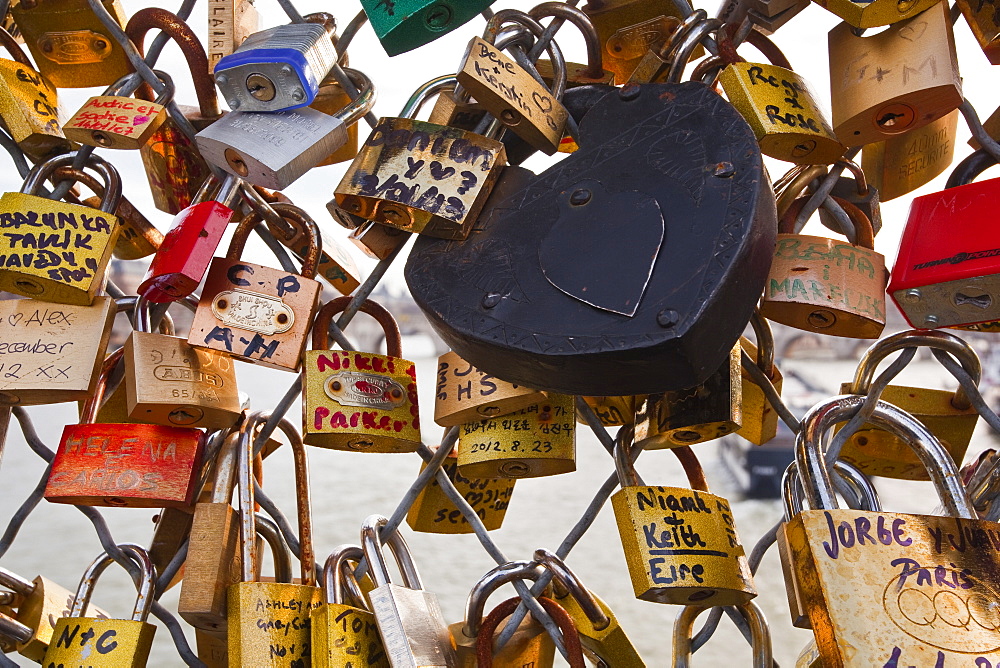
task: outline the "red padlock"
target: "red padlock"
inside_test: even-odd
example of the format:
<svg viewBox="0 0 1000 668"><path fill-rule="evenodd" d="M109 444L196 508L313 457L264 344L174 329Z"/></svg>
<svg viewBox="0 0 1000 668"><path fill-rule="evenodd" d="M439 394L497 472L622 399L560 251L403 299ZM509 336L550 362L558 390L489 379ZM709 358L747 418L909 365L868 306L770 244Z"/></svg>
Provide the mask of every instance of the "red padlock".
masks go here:
<svg viewBox="0 0 1000 668"><path fill-rule="evenodd" d="M205 275L224 234L234 215L234 210L227 205L237 193L241 182L237 177L228 174L220 184L213 200L193 204L176 215L169 230L165 235L138 290L138 294L144 294L150 302L170 302L190 295L198 286ZM201 200L206 196L214 178L209 178L196 199Z"/></svg>
<svg viewBox="0 0 1000 668"><path fill-rule="evenodd" d="M949 179L945 190L913 199L887 291L912 327L929 328L964 326L1000 320L1000 229L996 224L996 201L1000 193L1000 178L973 183L974 177L996 162L980 150L958 165Z"/></svg>
<svg viewBox="0 0 1000 668"><path fill-rule="evenodd" d="M50 502L95 506L158 508L191 506L201 466L205 437L200 429L138 424L121 424L93 423L99 405L102 399L108 375L122 356L124 348L120 348L105 360L95 392L85 405L82 424L65 426L49 475L44 496Z"/></svg>

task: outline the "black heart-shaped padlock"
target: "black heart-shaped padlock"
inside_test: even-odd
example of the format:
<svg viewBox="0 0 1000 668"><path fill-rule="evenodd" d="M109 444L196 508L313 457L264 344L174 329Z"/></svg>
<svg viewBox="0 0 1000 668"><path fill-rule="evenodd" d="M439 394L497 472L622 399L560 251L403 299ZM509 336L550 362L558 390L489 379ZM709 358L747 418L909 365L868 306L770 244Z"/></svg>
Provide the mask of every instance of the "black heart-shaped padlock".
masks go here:
<svg viewBox="0 0 1000 668"><path fill-rule="evenodd" d="M438 333L463 359L499 378L538 389L581 395L634 395L691 387L703 381L723 363L743 330L762 291L772 257L776 232L775 207L757 143L749 126L729 103L701 83L628 85L600 99L580 122L579 150L537 176L507 167L466 241L450 241L420 236L409 256L404 273L412 295Z"/></svg>

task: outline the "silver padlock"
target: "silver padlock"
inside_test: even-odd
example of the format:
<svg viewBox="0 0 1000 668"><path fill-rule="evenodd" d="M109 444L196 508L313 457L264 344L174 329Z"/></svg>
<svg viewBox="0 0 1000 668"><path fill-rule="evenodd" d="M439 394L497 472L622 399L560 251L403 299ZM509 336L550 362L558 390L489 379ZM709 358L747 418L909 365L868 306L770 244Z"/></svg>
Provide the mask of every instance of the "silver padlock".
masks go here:
<svg viewBox="0 0 1000 668"><path fill-rule="evenodd" d="M214 68L215 81L231 109L249 112L271 112L307 106L312 103L318 92L320 84L337 61L338 55L327 26L317 23L293 23L264 30L250 35L235 52L222 58Z"/></svg>
<svg viewBox="0 0 1000 668"><path fill-rule="evenodd" d="M369 594L369 601L392 668L456 668L458 664L455 650L439 604L435 595L422 589L422 584L405 541L399 531L392 533L387 542L403 576L406 587L391 583L379 540L379 529L387 524L387 517L372 514L363 523L361 533L362 548L376 587Z"/></svg>
<svg viewBox="0 0 1000 668"><path fill-rule="evenodd" d="M308 107L268 113L234 111L222 117L196 135L197 147L208 162L254 185L277 190L285 188L347 142L347 128L369 112L375 100L375 90L369 78L358 70L346 69L347 73L360 91L358 98L336 114L328 115Z"/></svg>

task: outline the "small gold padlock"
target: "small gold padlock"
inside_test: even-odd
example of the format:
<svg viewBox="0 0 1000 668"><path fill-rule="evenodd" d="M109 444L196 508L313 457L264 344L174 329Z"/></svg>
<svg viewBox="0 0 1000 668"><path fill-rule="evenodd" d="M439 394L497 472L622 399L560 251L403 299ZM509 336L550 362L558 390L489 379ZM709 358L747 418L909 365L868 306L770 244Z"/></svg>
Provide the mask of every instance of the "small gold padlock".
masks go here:
<svg viewBox="0 0 1000 668"><path fill-rule="evenodd" d="M458 471L470 478L519 478L555 475L575 471L575 409L573 396L550 393L545 401L508 415L465 424L460 427L458 450Z"/></svg>
<svg viewBox="0 0 1000 668"><path fill-rule="evenodd" d="M348 238L352 243L370 258L378 260L386 260L391 257L407 242L411 235L410 233L398 228L373 222L368 222L352 230Z"/></svg>
<svg viewBox="0 0 1000 668"><path fill-rule="evenodd" d="M319 89L313 101L309 106L322 112L331 115L351 104L352 99L338 82L332 71L319 85ZM317 166L330 165L352 160L357 156L359 140L357 124L353 124L348 127L348 138L345 144L317 164Z"/></svg>
<svg viewBox="0 0 1000 668"><path fill-rule="evenodd" d="M434 420L439 425L444 427L455 426L470 422L509 414L545 400L546 393L512 384L484 372L459 357L457 353L451 351L438 358Z"/></svg>
<svg viewBox="0 0 1000 668"><path fill-rule="evenodd" d="M635 405L635 441L645 449L661 449L690 445L716 439L738 430L743 423L742 399L741 347L738 341L731 350L725 362L704 382L695 387L649 395Z"/></svg>
<svg viewBox="0 0 1000 668"><path fill-rule="evenodd" d="M583 6L582 10L591 20L598 34L599 42L604 50L604 68L614 73L616 86L627 81L639 62L650 48L667 40L673 33L682 18L677 7L668 0L593 0Z"/></svg>
<svg viewBox="0 0 1000 668"><path fill-rule="evenodd" d="M742 385L742 426L737 432L740 436L757 445L763 445L775 437L777 432L778 413L772 406L761 386L756 383L752 375L741 365ZM783 376L774 361L774 341L770 326L766 319L755 309L750 321L757 338L757 346L741 336L740 343L743 352L753 359L760 370L768 379L780 398L783 382Z"/></svg>
<svg viewBox="0 0 1000 668"><path fill-rule="evenodd" d="M958 119L961 113L956 110L920 128L878 142L865 145L862 151L862 167L871 185L878 190L880 202L885 202L907 194L924 185L945 171L952 163L954 153Z"/></svg>
<svg viewBox="0 0 1000 668"><path fill-rule="evenodd" d="M636 407L646 400L646 394L636 396L585 396L581 398L596 414L602 425L607 426L619 426L635 423ZM577 416L577 423L587 424L578 411Z"/></svg>
<svg viewBox="0 0 1000 668"><path fill-rule="evenodd" d="M351 302L351 297L340 297L329 302L318 312L313 327L313 349L305 352L303 387L303 431L305 443L331 449L364 452L414 452L420 445L420 435L415 364L401 357L401 336L397 325L391 314L376 302L365 300L359 309L377 319L385 334L387 355L355 351L336 351L328 349L328 333L334 315L343 311Z"/></svg>
<svg viewBox="0 0 1000 668"><path fill-rule="evenodd" d="M115 82L104 95L89 98L84 104L63 126L68 139L90 146L111 149L137 149L146 144L167 119L166 105L172 100L174 91L173 81L168 74L160 70L153 70L164 86L162 92L153 103L122 95L136 75L129 75Z"/></svg>

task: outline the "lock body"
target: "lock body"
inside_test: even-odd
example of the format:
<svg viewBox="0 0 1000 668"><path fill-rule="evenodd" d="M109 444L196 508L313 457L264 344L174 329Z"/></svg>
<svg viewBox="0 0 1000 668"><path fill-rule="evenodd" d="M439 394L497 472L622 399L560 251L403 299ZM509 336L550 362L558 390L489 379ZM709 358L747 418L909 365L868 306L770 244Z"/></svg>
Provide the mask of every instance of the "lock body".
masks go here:
<svg viewBox="0 0 1000 668"><path fill-rule="evenodd" d="M224 57L232 53L251 35L259 31L260 16L252 0L208 0L208 23L207 42L208 72L212 73L218 62Z"/></svg>
<svg viewBox="0 0 1000 668"><path fill-rule="evenodd" d="M357 668L389 668L390 664L380 637L374 614L366 610L344 604L322 603L311 612L311 636L312 640L311 657L311 665L315 668L339 668L352 665Z"/></svg>
<svg viewBox="0 0 1000 668"><path fill-rule="evenodd" d="M995 7L989 3L972 2L968 0L960 0L957 4L984 53L991 64L1000 64L1000 26Z"/></svg>
<svg viewBox="0 0 1000 668"><path fill-rule="evenodd" d="M357 157L348 169L334 193L337 205L349 213L364 219L427 235L450 239L464 239L483 206L506 161L506 152L501 142L455 128L402 118L383 118L364 143Z"/></svg>
<svg viewBox="0 0 1000 668"><path fill-rule="evenodd" d="M343 109L351 103L351 98L332 74L321 81L315 98L309 106L312 108L327 114L332 114ZM352 124L348 129L348 137L346 143L318 163L317 166L336 164L354 159L358 152L359 137L357 124Z"/></svg>
<svg viewBox="0 0 1000 668"><path fill-rule="evenodd" d="M460 473L471 478L517 478L547 476L576 471L575 450L575 410L572 396L550 394L545 401L514 413L462 425L458 445L458 465Z"/></svg>
<svg viewBox="0 0 1000 668"><path fill-rule="evenodd" d="M623 629L610 607L593 592L589 592L593 599L608 618L610 622L603 628L598 630L575 597L571 595L556 599L573 620L579 632L581 643L585 649L603 661L608 666L619 668L645 668L646 664Z"/></svg>
<svg viewBox="0 0 1000 668"><path fill-rule="evenodd" d="M946 170L952 162L955 146L957 122L961 112L956 110L921 128L865 146L862 152L862 165L871 185L878 189L880 201L885 202L907 194L927 183Z"/></svg>
<svg viewBox="0 0 1000 668"><path fill-rule="evenodd" d="M184 339L153 333L134 331L125 344L127 403L129 417L135 421L174 426L221 429L233 426L241 415L241 404L238 393L233 359L223 353L203 348L193 348Z"/></svg>
<svg viewBox="0 0 1000 668"><path fill-rule="evenodd" d="M522 620L508 642L497 652L492 655L492 666L500 666L542 668L553 668L555 647L553 642L541 625L529 615ZM457 668L478 668L480 664L476 655L478 637L465 636L464 629L467 625L467 620L450 624L449 629L456 642ZM494 633L492 642L500 634Z"/></svg>
<svg viewBox="0 0 1000 668"><path fill-rule="evenodd" d="M212 262L187 343L194 346L212 349L252 363L285 370L298 369L321 289L317 281L295 274L239 260L215 258Z"/></svg>
<svg viewBox="0 0 1000 668"><path fill-rule="evenodd" d="M646 53L655 46L662 43L671 36L679 23L680 13L673 3L663 0L608 0L597 2L588 2L582 8L592 22L597 32L602 50L603 67L614 74L616 86L626 82ZM692 55L697 58L702 52L700 47Z"/></svg>
<svg viewBox="0 0 1000 668"><path fill-rule="evenodd" d="M387 3L381 0L361 0L361 4L380 42L388 55L393 56L418 48L457 28L471 20L490 6L494 0L397 0Z"/></svg>
<svg viewBox="0 0 1000 668"><path fill-rule="evenodd" d="M839 197L846 200L860 209L872 224L873 232L877 235L882 226L880 203L880 195L877 189L868 184L864 193L859 192L860 189L856 180L850 177L842 177L838 178L830 194L835 197ZM834 232L841 232L839 224L827 210L821 207L818 213L823 225Z"/></svg>
<svg viewBox="0 0 1000 668"><path fill-rule="evenodd" d="M430 592L401 586L391 582L377 587L369 592L370 605L376 619L386 653L393 668L446 667L456 666L455 650L436 596Z"/></svg>
<svg viewBox="0 0 1000 668"><path fill-rule="evenodd" d="M129 97L105 95L92 97L65 123L64 130L68 139L98 148L119 149L136 149L145 144L156 131L168 119L166 109L163 105Z"/></svg>
<svg viewBox="0 0 1000 668"><path fill-rule="evenodd" d="M363 352L309 350L305 354L305 399L303 403L303 427L305 443L340 450L371 452L411 452L416 450L420 442L420 436L415 364L405 359Z"/></svg>
<svg viewBox="0 0 1000 668"><path fill-rule="evenodd" d="M849 0L814 0L818 4L841 18L851 26L859 28L873 28L897 23L916 16L936 4L933 0L909 0L902 2L895 0L875 0L869 3L856 3Z"/></svg>
<svg viewBox="0 0 1000 668"><path fill-rule="evenodd" d="M348 239L366 255L372 259L383 260L387 259L403 246L410 237L410 233L398 228L371 222L367 222L351 231ZM339 208L337 209L345 215L350 215Z"/></svg>
<svg viewBox="0 0 1000 668"><path fill-rule="evenodd" d="M53 633L54 641L46 652L42 665L79 666L104 665L126 668L144 668L147 664L156 626L147 622L118 619L106 619L87 617L65 617L57 620Z"/></svg>
<svg viewBox="0 0 1000 668"><path fill-rule="evenodd" d="M15 142L30 158L41 160L53 154L68 151L72 147L61 130L62 120L59 108L57 89L47 78L24 64L12 60L0 59L0 81L3 85L0 91L0 116Z"/></svg>
<svg viewBox="0 0 1000 668"><path fill-rule="evenodd" d="M628 487L619 490L611 498L635 595L639 599L655 602L686 605L740 605L756 597L756 591L745 554L738 537L728 501L710 493L683 488L667 487Z"/></svg>
<svg viewBox="0 0 1000 668"><path fill-rule="evenodd" d="M778 415L767 399L762 388L755 383L751 375L741 365L740 370L742 378L742 426L736 431L740 436L757 445L763 445L775 437L777 431ZM772 365L772 375L768 378L780 397L783 383L783 377L777 365ZM751 359L757 359L757 346L741 336L740 345Z"/></svg>
<svg viewBox="0 0 1000 668"><path fill-rule="evenodd" d="M52 304L32 299L0 301L0 349L5 348L0 372L0 403L11 405L32 405L84 400L93 394L98 379L101 363L107 347L116 310L114 299L99 296L90 306Z"/></svg>
<svg viewBox="0 0 1000 668"><path fill-rule="evenodd" d="M645 400L646 395L636 396L586 396L582 398L599 418L601 424L605 426L618 426L635 423L636 407ZM586 423L578 412L577 422Z"/></svg>
<svg viewBox="0 0 1000 668"><path fill-rule="evenodd" d="M320 257L316 273L342 295L351 295L361 284L361 274L354 259L334 237L323 228L319 228L322 241ZM297 260L301 261L308 251L309 245L308 234L291 220L285 218L286 223L291 226L291 236L285 231L277 230L271 222L267 222L269 228L277 239L290 250Z"/></svg>
<svg viewBox="0 0 1000 668"><path fill-rule="evenodd" d="M461 359L455 352L447 352L438 359L434 421L440 426L448 427L512 413L545 400L545 393L508 383L482 371Z"/></svg>
<svg viewBox="0 0 1000 668"><path fill-rule="evenodd" d="M245 666L270 666L277 656L282 665L310 665L311 647L310 627L312 611L320 605L322 591L317 587L297 584L262 582L241 582L228 587L228 637L230 665ZM264 602L281 602L270 607Z"/></svg>
<svg viewBox="0 0 1000 668"><path fill-rule="evenodd" d="M0 290L55 303L89 305L104 286L107 269L120 227L117 216L84 206L69 204L21 193L4 193L0 200L0 229L9 230L0 241ZM30 228L23 227L27 221L35 221Z"/></svg>
<svg viewBox="0 0 1000 668"><path fill-rule="evenodd" d="M475 512L487 530L492 531L501 527L512 496L516 478L467 478L458 468L458 456L453 450L442 465L442 469L458 491ZM435 476L421 491L407 514L407 524L415 531L427 533L450 534L473 533L474 529L455 504L445 493ZM426 468L426 463L422 463L421 472Z"/></svg>
<svg viewBox="0 0 1000 668"><path fill-rule="evenodd" d="M172 120L168 119L139 150L155 207L160 210L170 214L178 214L192 204L201 185L211 174L208 164L201 155L193 141L183 134Z"/></svg>
<svg viewBox="0 0 1000 668"><path fill-rule="evenodd" d="M178 603L178 611L185 621L196 628L218 633L226 631L226 598L229 586L240 582L242 563L239 541L239 516L229 503L198 503L195 508L190 534L187 560Z"/></svg>

